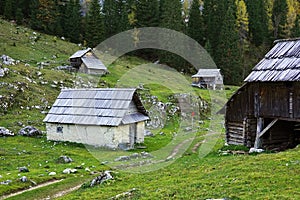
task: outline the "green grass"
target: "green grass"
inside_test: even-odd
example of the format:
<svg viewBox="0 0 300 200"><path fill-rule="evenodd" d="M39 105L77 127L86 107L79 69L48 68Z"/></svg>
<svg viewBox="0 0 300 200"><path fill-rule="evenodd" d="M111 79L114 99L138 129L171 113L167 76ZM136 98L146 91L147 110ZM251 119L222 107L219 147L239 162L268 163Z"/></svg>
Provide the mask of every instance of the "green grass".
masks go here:
<svg viewBox="0 0 300 200"><path fill-rule="evenodd" d="M159 100L164 102L175 101L174 94L180 92L194 94L199 97L207 103L208 108L200 111L202 124L195 123L197 133L179 134L179 120L178 114L168 120L165 127L161 129L153 130L155 137L146 137L143 145L146 149L138 149L127 152L113 151L105 149L100 149L102 154L99 158L94 154L93 149L79 144L47 141L44 135L40 138L14 137L4 137L0 139L0 182L9 179L13 181L10 185L0 185L0 196L22 190L33 186L31 182L23 183L19 181L20 176L24 175L38 184L56 179L65 179L58 183L24 193L9 199L43 199L92 179L95 175L91 175L83 168L87 167L92 171L113 170L114 179L93 188L82 188L64 196L59 199L109 199L119 194L136 188L131 197L125 197L120 199L200 199L219 198L242 199L300 199L300 163L299 148L279 153L268 153L256 155L231 155L221 156L218 150L247 150L242 147L224 147L224 133L214 112L220 109L224 100L228 99L238 87L232 86L226 86L226 90L214 92L190 87L191 78L187 76L182 76L170 69L142 68L147 62L138 58L126 56L120 58L108 67L110 74L101 77L82 74L76 75L60 71L52 70L55 66L67 63L67 58L79 48L77 45L66 42L58 38L38 33L34 35L32 30L0 20L0 54L5 54L22 61L17 66L8 66L10 74L0 80L7 85L0 85L1 105L8 102L8 108L0 110L0 125L5 127L17 133L20 128L18 122L45 130L45 126L42 121L45 116L41 111L48 111L46 107L52 105L60 91L59 87L54 89L51 85L55 82L64 82L58 86L71 87L78 84L86 84L90 82L93 86L108 87L122 86L125 82L135 85L142 83L145 90L139 90L142 97L157 96ZM136 152L146 151L155 155L157 160L164 158L170 154L174 148L191 136L195 137L188 149L184 152L181 148L177 149L181 155L178 159L167 161L139 168L146 173L136 173L138 168L130 168L126 170L112 169L114 163L100 164L108 159L113 160L120 155L129 155ZM75 161L69 164L60 164L56 162L57 158L62 155L68 155ZM61 172L66 168L73 168L82 165L83 169L78 169L78 173L66 175ZM193 146L204 140L206 141L200 147L201 151L193 154ZM40 69L36 66L38 62L49 62L50 66ZM19 173L18 167L27 166L31 172L25 173ZM47 174L53 170L58 174L52 177ZM129 78L133 76L141 78L136 80ZM165 148L165 152L159 153L161 148ZM29 67L25 67L25 63L30 63ZM203 152L209 154L203 158ZM35 42L33 36L38 36ZM147 109L152 106L146 104ZM43 108L34 108L39 105ZM140 69L134 68L141 65ZM42 74L38 77L39 70Z"/></svg>

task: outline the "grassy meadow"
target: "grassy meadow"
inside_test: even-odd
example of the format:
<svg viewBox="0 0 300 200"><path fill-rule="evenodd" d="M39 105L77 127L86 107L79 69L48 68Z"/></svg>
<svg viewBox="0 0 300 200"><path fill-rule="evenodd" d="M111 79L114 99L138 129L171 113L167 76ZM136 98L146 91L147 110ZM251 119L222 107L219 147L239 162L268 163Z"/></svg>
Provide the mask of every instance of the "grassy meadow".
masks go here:
<svg viewBox="0 0 300 200"><path fill-rule="evenodd" d="M126 83L135 84L140 83L130 79L133 75L141 78L144 90L139 90L142 97L149 97L154 96L160 101L166 103L173 100L173 94L176 88L188 88L187 92L195 95L205 102L207 106L200 114L191 133L178 135L181 121L179 116L175 115L167 120L164 128L153 130L154 137L146 137L140 149L131 150L127 152L114 151L105 149L94 149L85 145L66 142L47 141L45 134L37 138L30 138L21 136L9 137L0 137L0 182L11 180L9 184L0 184L0 200L9 194L34 187L41 184L56 181L49 185L19 194L6 199L22 200L35 199L186 199L248 199L275 200L279 199L288 200L300 199L300 147L282 152L268 152L261 154L241 154L245 148L232 146L224 146L224 128L215 114L220 108L225 99L229 98L238 87L234 86L226 86L222 92L213 93L207 90L192 88L187 84L191 82L190 75L170 76L168 71L168 76L160 76L160 71L142 71L149 78L148 82L144 80L139 71L134 71L135 67L148 63L136 57L126 56L120 58L108 67L110 73L101 77L55 70L57 66L67 64L68 57L80 48L78 45L69 43L57 37L41 34L24 27L20 27L0 19L0 55L4 54L21 61L15 66L4 66L10 70L8 75L0 79L0 125L7 128L16 133L25 125L32 125L45 132L45 125L42 121L47 111L54 102L61 89L67 87L79 87L83 85L106 87L115 87ZM129 161L117 162L113 161L120 155L131 155L147 151L155 157L140 160L151 164L139 167L128 167ZM90 181L104 170L111 170L114 179L92 188L79 186ZM71 157L74 161L66 164L58 163L57 159L63 155ZM78 173L68 174L62 173L65 168L76 168ZM29 172L19 172L19 167L28 167ZM25 176L30 180L24 183L20 181L21 176ZM164 84L157 84L150 82L157 79L162 80ZM187 81L183 84L178 84L178 79ZM241 153L226 154L226 150ZM47 63L41 69L40 62ZM49 172L56 172L56 175L50 176ZM168 82L175 83L174 89ZM146 108L150 109L151 105L146 103ZM171 159L160 159L166 157L170 155Z"/></svg>

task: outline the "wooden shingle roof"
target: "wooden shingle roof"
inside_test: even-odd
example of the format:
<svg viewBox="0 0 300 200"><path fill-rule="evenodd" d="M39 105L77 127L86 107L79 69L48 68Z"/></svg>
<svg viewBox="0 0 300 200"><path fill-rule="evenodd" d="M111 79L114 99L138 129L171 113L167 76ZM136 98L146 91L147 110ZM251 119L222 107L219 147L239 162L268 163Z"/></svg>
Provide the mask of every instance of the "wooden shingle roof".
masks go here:
<svg viewBox="0 0 300 200"><path fill-rule="evenodd" d="M126 88L96 88L92 89L63 89L56 100L43 122L66 124L96 125L113 126L118 126L122 124L126 124L148 120L149 118L136 92L136 89ZM128 113L132 100L137 108L137 111L133 113Z"/></svg>
<svg viewBox="0 0 300 200"><path fill-rule="evenodd" d="M87 53L93 49L90 48L88 48L84 50L80 50L74 53L69 59L75 58L79 58L82 57Z"/></svg>
<svg viewBox="0 0 300 200"><path fill-rule="evenodd" d="M300 38L295 38L297 39L281 40L275 41L275 45L265 56L253 69L249 76L245 80L245 82L263 82L272 81L270 82L279 81L300 81Z"/></svg>
<svg viewBox="0 0 300 200"><path fill-rule="evenodd" d="M196 77L215 77L220 75L220 69L199 69L197 73L198 74L196 74L192 76L193 78Z"/></svg>

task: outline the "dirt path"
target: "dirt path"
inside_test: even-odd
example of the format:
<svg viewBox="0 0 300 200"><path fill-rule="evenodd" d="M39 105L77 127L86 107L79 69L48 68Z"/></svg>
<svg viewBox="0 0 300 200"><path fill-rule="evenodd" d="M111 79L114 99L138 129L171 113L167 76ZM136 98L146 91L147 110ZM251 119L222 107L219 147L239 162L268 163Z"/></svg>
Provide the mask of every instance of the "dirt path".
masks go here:
<svg viewBox="0 0 300 200"><path fill-rule="evenodd" d="M49 185L57 183L64 180L65 179L61 179L59 180L52 180L38 185L30 188L28 189L27 189L17 192L7 195L0 197L0 200L4 200L5 199L16 196L28 191L34 190L39 188L48 186Z"/></svg>
<svg viewBox="0 0 300 200"><path fill-rule="evenodd" d="M56 198L61 197L67 194L79 189L80 188L82 184L78 185L74 187L70 188L66 190L61 191L52 196L51 198Z"/></svg>
<svg viewBox="0 0 300 200"><path fill-rule="evenodd" d="M190 138L188 139L187 139L180 143L176 146L175 147L168 157L167 156L167 160L174 158L178 153L179 149L185 144L190 141L194 139L195 138Z"/></svg>

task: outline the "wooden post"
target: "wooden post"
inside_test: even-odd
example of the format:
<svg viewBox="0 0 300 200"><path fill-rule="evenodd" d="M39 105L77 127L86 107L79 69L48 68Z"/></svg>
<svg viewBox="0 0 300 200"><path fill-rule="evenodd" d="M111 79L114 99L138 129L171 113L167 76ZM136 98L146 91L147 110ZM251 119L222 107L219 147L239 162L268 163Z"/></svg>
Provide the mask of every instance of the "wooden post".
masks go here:
<svg viewBox="0 0 300 200"><path fill-rule="evenodd" d="M263 118L258 118L257 121L257 126L256 137L254 145L254 148L257 149L261 147L261 141L260 134L263 128Z"/></svg>

